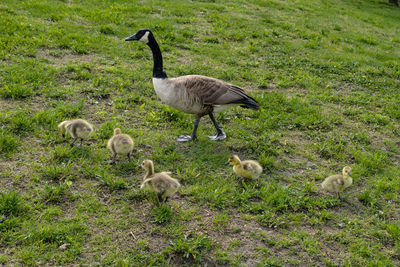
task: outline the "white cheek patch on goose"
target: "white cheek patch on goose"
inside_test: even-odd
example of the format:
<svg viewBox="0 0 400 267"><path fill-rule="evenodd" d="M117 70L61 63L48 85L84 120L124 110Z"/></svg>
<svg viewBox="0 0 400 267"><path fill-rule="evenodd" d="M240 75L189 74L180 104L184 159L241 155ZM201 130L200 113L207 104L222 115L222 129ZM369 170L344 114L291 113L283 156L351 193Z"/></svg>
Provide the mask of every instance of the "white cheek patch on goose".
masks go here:
<svg viewBox="0 0 400 267"><path fill-rule="evenodd" d="M143 42L147 44L149 42L148 38L149 32L147 31L140 39L139 41Z"/></svg>

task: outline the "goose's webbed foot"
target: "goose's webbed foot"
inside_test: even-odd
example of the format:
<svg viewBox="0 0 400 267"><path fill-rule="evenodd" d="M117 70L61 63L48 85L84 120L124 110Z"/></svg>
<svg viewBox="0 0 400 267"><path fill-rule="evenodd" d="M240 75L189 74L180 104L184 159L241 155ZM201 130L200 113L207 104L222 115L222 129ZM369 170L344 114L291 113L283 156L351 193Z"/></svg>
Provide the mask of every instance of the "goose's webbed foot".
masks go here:
<svg viewBox="0 0 400 267"><path fill-rule="evenodd" d="M219 130L218 130L216 134L212 136L209 136L209 138L211 141L215 141L222 140L226 138L226 133L221 129Z"/></svg>
<svg viewBox="0 0 400 267"><path fill-rule="evenodd" d="M217 131L217 133L215 135L211 136L209 136L210 140L213 141L222 140L226 138L226 134L218 124L215 119L213 114L211 113L210 112L209 116L212 121L213 124Z"/></svg>
<svg viewBox="0 0 400 267"><path fill-rule="evenodd" d="M193 139L192 136L188 135L180 135L177 137L177 141L180 142L186 142L193 141L196 139L196 135Z"/></svg>
<svg viewBox="0 0 400 267"><path fill-rule="evenodd" d="M196 136L197 129L200 121L200 118L199 118L195 120L193 124L194 124L193 132L192 132L191 136L187 135L180 135L177 137L177 141L180 142L185 142L192 141L196 140L197 137Z"/></svg>

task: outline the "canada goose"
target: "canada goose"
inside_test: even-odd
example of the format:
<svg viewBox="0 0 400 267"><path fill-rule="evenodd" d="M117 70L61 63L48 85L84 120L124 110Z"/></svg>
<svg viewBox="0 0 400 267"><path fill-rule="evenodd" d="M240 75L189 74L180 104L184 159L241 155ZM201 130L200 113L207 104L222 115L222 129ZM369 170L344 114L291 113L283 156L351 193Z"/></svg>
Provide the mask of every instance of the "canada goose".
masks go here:
<svg viewBox="0 0 400 267"><path fill-rule="evenodd" d="M352 178L350 177L351 173L351 167L347 166L343 168L343 175L333 175L328 177L323 181L321 185L324 190L331 192L336 193L339 199L340 199L340 192L342 191L351 185L352 185Z"/></svg>
<svg viewBox="0 0 400 267"><path fill-rule="evenodd" d="M248 178L258 178L261 173L262 173L263 169L261 165L256 161L252 160L249 160L241 161L237 155L233 155L229 157L228 162L229 164L233 166L233 169L235 173L243 177Z"/></svg>
<svg viewBox="0 0 400 267"><path fill-rule="evenodd" d="M249 108L257 110L259 106L256 100L247 95L243 89L239 87L214 78L197 75L192 75L182 76L175 78L168 78L166 74L163 70L163 63L161 51L151 31L147 29L142 29L135 34L125 39L125 41L132 41L136 40L146 43L152 51L154 64L153 69L153 85L156 92L161 101L170 106L183 112L195 115L194 127L191 135L182 135L178 136L177 141L184 142L195 140L197 130L201 117L208 115L217 131L216 135L210 136L210 140L222 140L226 138L226 134L218 124L214 117L213 112L219 112L227 108L232 105L239 105L244 108Z"/></svg>
<svg viewBox="0 0 400 267"><path fill-rule="evenodd" d="M107 144L107 148L112 152L113 156L112 162L110 163L114 164L116 159L117 154L120 155L125 155L130 159L131 154L133 150L133 145L134 143L130 136L126 134L122 134L120 128L115 128L114 130L114 134L109 140Z"/></svg>
<svg viewBox="0 0 400 267"><path fill-rule="evenodd" d="M181 185L177 180L169 176L169 172L165 172L157 173L154 172L154 163L150 160L144 160L141 165L142 168L145 169L146 173L144 177L144 181L140 188L149 188L153 192L157 194L158 202L163 203L167 201L169 197L176 193L176 192Z"/></svg>
<svg viewBox="0 0 400 267"><path fill-rule="evenodd" d="M64 138L66 133L69 133L74 139L70 145L72 147L78 138L82 141L80 142L81 146L82 144L83 139L87 139L92 132L93 132L93 128L92 125L85 120L81 119L76 119L74 120L67 120L62 122L58 124L58 130L62 135Z"/></svg>

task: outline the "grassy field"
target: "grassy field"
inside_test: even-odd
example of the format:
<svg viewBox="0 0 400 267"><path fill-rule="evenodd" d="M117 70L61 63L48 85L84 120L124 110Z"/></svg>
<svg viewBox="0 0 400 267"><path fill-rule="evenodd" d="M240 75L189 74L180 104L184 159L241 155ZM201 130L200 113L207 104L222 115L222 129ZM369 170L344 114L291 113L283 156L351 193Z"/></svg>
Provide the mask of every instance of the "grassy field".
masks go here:
<svg viewBox="0 0 400 267"><path fill-rule="evenodd" d="M119 265L296 266L400 266L400 126L400 9L382 0L325 0L145 1L2 0L0 4L0 246L0 265ZM201 121L197 142L180 144L175 141L176 135L191 132L193 118L159 103L151 82L152 60L150 49L141 43L124 42L124 38L142 28L152 29L163 52L165 70L170 77L189 74L207 75L241 86L262 105L258 112L235 108L216 116L229 137L224 141L212 142L207 139L215 130L207 117ZM166 206L153 206L150 192L139 190L144 172L137 167L145 158L154 160L156 171L170 171L184 185ZM57 132L57 123L69 118L84 118L95 124L95 133L87 145L72 147ZM135 142L134 159L130 162L119 161L114 167L108 163L111 156L105 145L117 126L132 136ZM265 170L260 179L242 184L225 163L232 152L243 158L259 160ZM345 165L351 166L354 185L344 192L342 201L320 189L319 185L326 176L340 172Z"/></svg>

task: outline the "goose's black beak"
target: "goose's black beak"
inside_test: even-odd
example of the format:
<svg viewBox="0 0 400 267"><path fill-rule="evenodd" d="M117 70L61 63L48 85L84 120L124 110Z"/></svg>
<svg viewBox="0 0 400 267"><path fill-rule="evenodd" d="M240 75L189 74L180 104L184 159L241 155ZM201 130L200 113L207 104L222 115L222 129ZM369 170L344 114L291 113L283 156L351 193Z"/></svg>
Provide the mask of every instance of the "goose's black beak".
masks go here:
<svg viewBox="0 0 400 267"><path fill-rule="evenodd" d="M132 41L139 40L139 38L135 35L137 34L135 34L131 36L126 38L125 41Z"/></svg>
<svg viewBox="0 0 400 267"><path fill-rule="evenodd" d="M227 161L226 164L227 165L231 164Z"/></svg>

